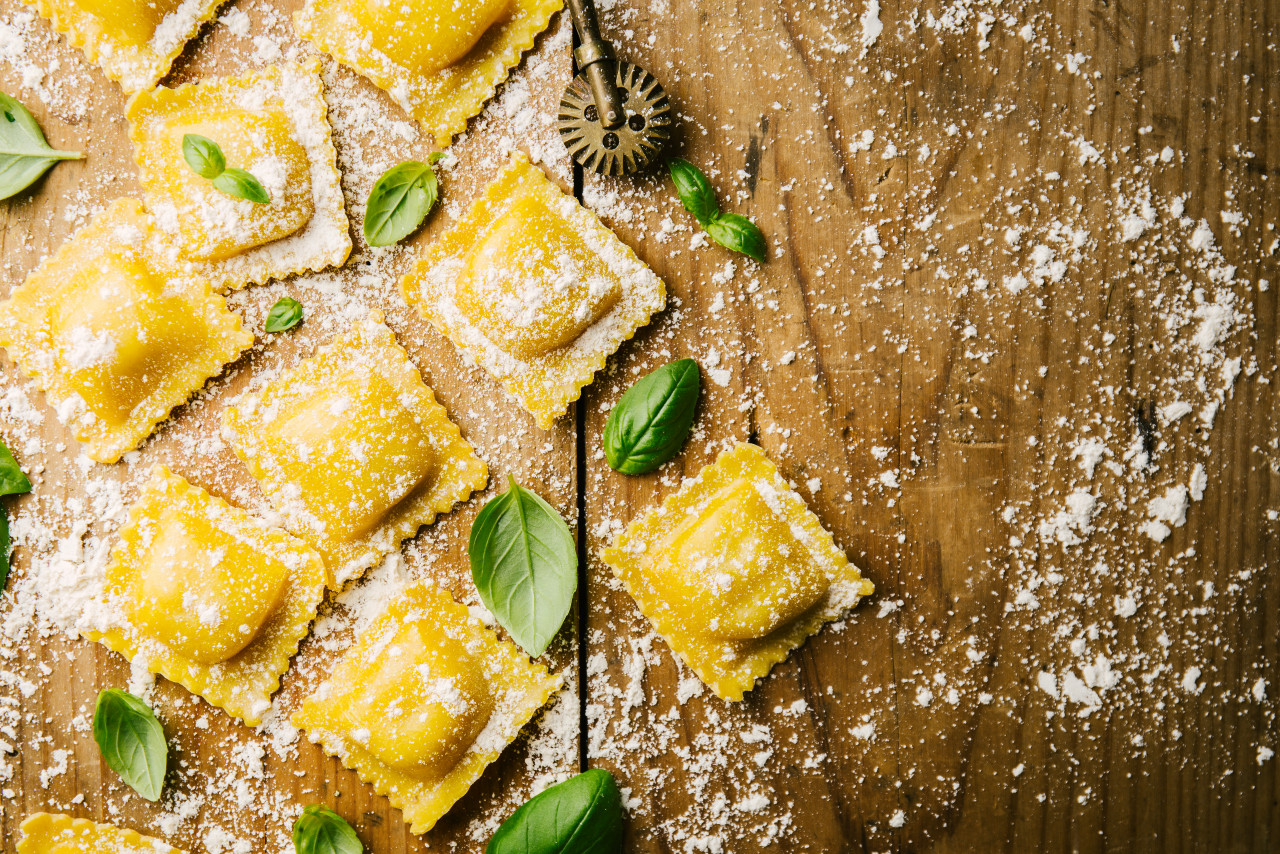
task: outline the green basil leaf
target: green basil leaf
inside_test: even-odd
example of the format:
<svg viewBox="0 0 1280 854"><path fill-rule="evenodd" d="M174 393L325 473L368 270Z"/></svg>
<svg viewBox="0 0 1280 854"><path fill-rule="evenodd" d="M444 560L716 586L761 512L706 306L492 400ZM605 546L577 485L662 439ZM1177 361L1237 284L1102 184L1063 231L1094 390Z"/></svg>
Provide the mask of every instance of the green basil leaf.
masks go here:
<svg viewBox="0 0 1280 854"><path fill-rule="evenodd" d="M7 512L4 508L0 508L0 592L2 592L7 583L7 579L10 571L11 545L10 540L8 516Z"/></svg>
<svg viewBox="0 0 1280 854"><path fill-rule="evenodd" d="M617 784L606 770L592 769L549 788L519 807L497 830L485 850L487 854L616 854L621 851L624 831L621 797Z"/></svg>
<svg viewBox="0 0 1280 854"><path fill-rule="evenodd" d="M353 828L341 817L323 805L311 805L306 807L294 825L292 838L296 854L361 854L364 848Z"/></svg>
<svg viewBox="0 0 1280 854"><path fill-rule="evenodd" d="M23 104L0 91L0 199L6 199L22 191L32 184L57 162L63 160L81 159L83 155L78 152L56 150L49 146L35 118Z"/></svg>
<svg viewBox="0 0 1280 854"><path fill-rule="evenodd" d="M477 516L470 533L468 548L473 580L484 604L530 656L536 657L542 653L563 624L572 604L578 581L576 545L567 525L557 511L536 494L519 486L512 476L507 491L489 501Z"/></svg>
<svg viewBox="0 0 1280 854"><path fill-rule="evenodd" d="M0 441L0 495L20 494L30 492L31 484L28 478L23 472L8 446Z"/></svg>
<svg viewBox="0 0 1280 854"><path fill-rule="evenodd" d="M212 180L222 173L226 168L225 158L219 146L213 140L201 135L189 133L184 135L182 142L182 149L184 158L189 167L201 177Z"/></svg>
<svg viewBox="0 0 1280 854"><path fill-rule="evenodd" d="M429 158L429 162L407 161L391 168L380 177L372 189L367 203L363 229L367 243L371 246L386 246L400 241L417 229L435 204L438 196L438 179L431 165L438 161L442 155L435 153Z"/></svg>
<svg viewBox="0 0 1280 854"><path fill-rule="evenodd" d="M718 215L719 211L713 189L704 173L692 164L682 158L672 158L668 163L669 171L680 199L686 210L693 214L704 227Z"/></svg>
<svg viewBox="0 0 1280 854"><path fill-rule="evenodd" d="M764 236L760 229L749 219L736 213L725 213L706 224L705 228L709 236L719 244L734 251L745 254L763 264L767 258L767 248Z"/></svg>
<svg viewBox="0 0 1280 854"><path fill-rule="evenodd" d="M616 472L632 475L652 471L676 455L684 444L693 422L700 389L700 374L698 365L693 359L682 359L666 365L645 376L626 391L611 412L604 429L603 442L607 462Z"/></svg>
<svg viewBox="0 0 1280 854"><path fill-rule="evenodd" d="M99 693L92 725L93 735L106 762L126 783L146 799L153 801L159 800L163 787L167 764L168 748L162 727L150 708L140 699L119 689L108 689Z"/></svg>
<svg viewBox="0 0 1280 854"><path fill-rule="evenodd" d="M211 180L213 185L222 192L235 197L242 198L257 204L269 204L270 196L260 182L251 174L243 169L227 168Z"/></svg>
<svg viewBox="0 0 1280 854"><path fill-rule="evenodd" d="M265 323L265 332L274 333L285 331L299 325L303 319L303 307L301 303L291 297L286 296L279 299L270 310Z"/></svg>

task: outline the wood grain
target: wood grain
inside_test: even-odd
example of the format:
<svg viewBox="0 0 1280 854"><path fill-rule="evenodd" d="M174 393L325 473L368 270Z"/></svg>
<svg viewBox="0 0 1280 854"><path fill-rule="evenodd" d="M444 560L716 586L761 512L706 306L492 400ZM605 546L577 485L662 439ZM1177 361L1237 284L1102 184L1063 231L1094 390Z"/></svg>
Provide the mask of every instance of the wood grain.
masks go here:
<svg viewBox="0 0 1280 854"><path fill-rule="evenodd" d="M620 351L571 416L544 433L401 302L393 283L414 252L357 256L341 275L254 288L231 301L256 328L274 298L289 291L320 308L296 334L264 341L169 423L118 476L129 479L159 460L246 507L263 505L225 447L206 441L226 400L253 377L290 363L329 338L358 306L377 305L498 478L509 469L579 521L588 561L582 673L570 629L551 657L571 677L569 715L584 690L588 728L559 743L545 725L504 757L425 841L412 838L387 802L304 740L293 758L270 751L249 800L329 803L354 822L370 851L474 850L519 799L577 766L579 743L627 789L630 851L1272 851L1280 831L1275 721L1280 683L1280 585L1275 582L1280 403L1276 396L1280 102L1277 0L879 3L883 33L864 47L863 3L733 0L626 2L601 9L608 36L665 84L683 119L679 153L708 170L725 208L753 216L774 253L763 267L704 243L661 174L624 182L581 176L581 196L668 282L672 306ZM677 663L595 555L630 518L676 489L734 439L761 443L877 587L874 599L800 648L739 705L718 702ZM158 811L129 797L100 762L83 717L98 689L128 681L128 663L87 643L49 634L6 654L35 687L0 686L22 712L0 826L8 850L22 815L48 807L155 831ZM57 41L61 105L82 88L88 109L57 112L26 96L55 145L86 148L86 162L59 166L29 197L6 203L2 235L7 289L83 223L82 213L135 188L118 89ZM598 438L611 405L639 374L684 355L702 363L704 390L694 434L679 458L655 474L628 479L607 469ZM514 145L562 157L549 123L571 62L562 29L516 77L540 119L530 128L505 109L490 109L455 149L460 165L445 180L446 206L414 244L436 238ZM247 774L231 753L264 740L163 683L157 693L182 761L176 792L205 791L206 781ZM400 118L377 91L339 69L338 148L355 163L391 162L431 150L387 131ZM463 541L479 502L469 503L405 547L409 571L436 578L470 601ZM289 849L279 827L226 791L169 836L196 851L216 849L208 833L221 825L266 850ZM39 440L50 449L34 500L50 506L80 497L74 443L47 411ZM213 26L177 67L173 82L259 63L256 45ZM1163 543L1146 535L1150 500L1191 481L1201 465L1205 491ZM1198 300L1231 299L1236 321L1210 350L1197 350ZM1067 699L1064 680L1101 654L1118 680L1092 686L1098 705ZM325 669L324 643L307 643L282 695L286 707ZM287 32L280 5L249 0L255 31ZM1081 490L1097 500L1084 528L1060 515ZM1148 200L1155 211L1138 236L1126 239L1123 223ZM1079 449L1095 439L1102 461L1086 477ZM0 87L18 93L16 71L0 62ZM1195 408L1177 421L1159 414L1178 400ZM1203 219L1215 248L1198 250L1194 232ZM1221 371L1236 357L1242 374L1224 385ZM369 189L348 175L350 199Z"/></svg>

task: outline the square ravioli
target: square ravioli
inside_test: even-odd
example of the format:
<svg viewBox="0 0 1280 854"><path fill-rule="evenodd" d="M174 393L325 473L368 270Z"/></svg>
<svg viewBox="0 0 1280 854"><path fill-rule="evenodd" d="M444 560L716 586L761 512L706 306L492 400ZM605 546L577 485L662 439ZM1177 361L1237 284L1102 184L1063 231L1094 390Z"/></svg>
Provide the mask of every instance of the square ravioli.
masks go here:
<svg viewBox="0 0 1280 854"><path fill-rule="evenodd" d="M156 247L162 242L152 218L137 200L120 198L35 269L0 307L0 345L44 390L61 419L97 462L113 462L145 440L161 421L253 343L253 335L242 329L240 317L229 310L223 297L212 294L208 282L174 267Z"/></svg>
<svg viewBox="0 0 1280 854"><path fill-rule="evenodd" d="M738 443L657 507L636 518L602 555L660 635L718 697L736 702L793 649L875 589L834 543L833 538L757 445Z"/></svg>
<svg viewBox="0 0 1280 854"><path fill-rule="evenodd" d="M213 19L217 9L226 0L27 0L34 2L40 14L46 18L92 61L99 65L109 78L120 83L125 92L132 94L154 86L165 76L187 42L195 38L202 26Z"/></svg>
<svg viewBox="0 0 1280 854"><path fill-rule="evenodd" d="M313 694L289 720L402 810L413 834L425 833L457 802L561 685L561 679L527 658L513 643L502 640L442 589L421 585L408 588L370 625Z"/></svg>
<svg viewBox="0 0 1280 854"><path fill-rule="evenodd" d="M151 837L144 836L134 831L62 814L34 813L21 824L22 839L17 843L16 854L186 854L180 850Z"/></svg>
<svg viewBox="0 0 1280 854"><path fill-rule="evenodd" d="M376 311L352 330L262 389L244 394L223 412L224 434L286 521L286 526L316 547L324 557L333 587L342 587L397 548L401 542L487 485L488 471L421 376Z"/></svg>
<svg viewBox="0 0 1280 854"><path fill-rule="evenodd" d="M222 290L344 264L352 247L318 59L303 64L285 63L234 77L212 78L171 89L162 87L137 95L129 104L130 133L147 203L170 240L174 255ZM248 170L270 195L270 203L260 204L224 193L186 164L182 145L185 134L198 134L219 144L228 166Z"/></svg>
<svg viewBox="0 0 1280 854"><path fill-rule="evenodd" d="M177 683L252 726L259 724L290 660L307 633L325 592L326 572L320 556L300 540L197 488L160 465L132 507L106 572L105 618L86 636Z"/></svg>
<svg viewBox="0 0 1280 854"><path fill-rule="evenodd" d="M458 223L428 248L424 256L400 282L405 299L464 352L488 370L543 429L565 413L613 352L666 303L665 284L593 214L558 188L523 155L518 154Z"/></svg>
<svg viewBox="0 0 1280 854"><path fill-rule="evenodd" d="M419 121L440 146L448 145L492 96L563 4L563 0L425 0L409 4L392 0L307 0L306 6L293 17L299 34L388 93L407 113Z"/></svg>

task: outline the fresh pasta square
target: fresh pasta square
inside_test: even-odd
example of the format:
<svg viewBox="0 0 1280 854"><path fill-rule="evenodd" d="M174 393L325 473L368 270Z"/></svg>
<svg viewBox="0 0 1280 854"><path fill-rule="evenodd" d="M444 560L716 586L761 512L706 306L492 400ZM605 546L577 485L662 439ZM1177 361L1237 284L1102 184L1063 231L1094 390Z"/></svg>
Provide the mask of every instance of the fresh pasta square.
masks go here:
<svg viewBox="0 0 1280 854"><path fill-rule="evenodd" d="M488 468L476 455L376 311L355 328L263 389L244 394L224 412L225 435L286 520L286 526L320 550L330 570L330 584L340 587L357 577L426 525L487 484Z"/></svg>
<svg viewBox="0 0 1280 854"><path fill-rule="evenodd" d="M875 589L834 543L833 538L758 446L739 442L662 503L634 520L602 555L659 634L718 697L737 702L762 677L826 623L836 619Z"/></svg>
<svg viewBox="0 0 1280 854"><path fill-rule="evenodd" d="M223 297L212 294L208 283L173 266L155 247L160 240L153 219L137 200L120 198L36 269L0 308L0 345L44 390L59 416L97 462L113 462L145 440L161 421L253 343L253 335L242 329L240 317L229 310Z"/></svg>
<svg viewBox="0 0 1280 854"><path fill-rule="evenodd" d="M22 837L17 844L17 854L186 854L180 850L151 837L143 836L135 831L61 814L34 813L21 824Z"/></svg>
<svg viewBox="0 0 1280 854"><path fill-rule="evenodd" d="M661 280L591 212L563 192L523 155L517 155L459 222L433 245L400 283L405 299L470 357L488 370L542 428L549 428L581 394L613 352L665 305L665 286Z"/></svg>

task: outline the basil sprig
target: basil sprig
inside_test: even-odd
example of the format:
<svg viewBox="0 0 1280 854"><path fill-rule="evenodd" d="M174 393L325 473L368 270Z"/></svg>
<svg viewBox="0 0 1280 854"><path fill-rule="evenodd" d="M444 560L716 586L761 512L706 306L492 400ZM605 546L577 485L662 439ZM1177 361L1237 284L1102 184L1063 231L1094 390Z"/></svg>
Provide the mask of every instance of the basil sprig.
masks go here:
<svg viewBox="0 0 1280 854"><path fill-rule="evenodd" d="M485 850L487 854L616 854L621 851L624 830L621 797L617 784L606 770L592 769L549 788L519 807L497 830Z"/></svg>
<svg viewBox="0 0 1280 854"><path fill-rule="evenodd" d="M292 837L296 854L363 854L363 846L354 830L342 817L323 805L311 805L306 807L294 825Z"/></svg>
<svg viewBox="0 0 1280 854"><path fill-rule="evenodd" d="M435 204L438 196L438 180L433 167L444 155L437 151L428 157L428 162L406 161L386 171L373 186L367 203L363 229L367 243L371 246L385 246L398 242L417 229Z"/></svg>
<svg viewBox="0 0 1280 854"><path fill-rule="evenodd" d="M276 333L288 330L300 324L303 319L303 307L301 303L289 296L280 298L270 309L265 322L265 332L270 333Z"/></svg>
<svg viewBox="0 0 1280 854"><path fill-rule="evenodd" d="M572 604L578 581L576 545L565 521L556 510L536 494L519 486L513 477L509 477L509 489L488 502L477 516L470 532L468 548L473 580L486 607L530 656L536 657L542 653L563 624Z"/></svg>
<svg viewBox="0 0 1280 854"><path fill-rule="evenodd" d="M256 204L266 204L270 202L270 195L258 180L246 170L227 167L224 153L215 141L198 134L185 134L182 141L183 156L188 166L200 176L209 180L220 191L231 196L245 199Z"/></svg>
<svg viewBox="0 0 1280 854"><path fill-rule="evenodd" d="M767 246L763 233L751 220L739 214L721 212L710 183L704 173L695 166L682 158L672 158L668 163L669 171L683 206L694 215L710 237L716 242L729 249L746 255L763 264L767 259Z"/></svg>
<svg viewBox="0 0 1280 854"><path fill-rule="evenodd" d="M604 429L603 444L607 462L616 472L632 475L652 471L675 456L683 446L693 422L700 389L700 374L698 365L693 359L681 359L666 365L645 376L626 391L611 412Z"/></svg>
<svg viewBox="0 0 1280 854"><path fill-rule="evenodd" d="M80 152L56 150L49 145L35 118L23 104L6 94L0 92L0 199L6 199L27 188L59 161L83 159Z"/></svg>
<svg viewBox="0 0 1280 854"><path fill-rule="evenodd" d="M123 781L145 798L152 801L158 801L162 792L168 757L168 748L162 727L149 706L140 699L120 689L108 689L101 692L97 700L92 726L93 734L104 759Z"/></svg>
<svg viewBox="0 0 1280 854"><path fill-rule="evenodd" d="M31 484L10 450L4 443L0 441L0 496L26 493L31 490ZM0 591L5 587L10 570L10 544L9 523L7 510L0 508Z"/></svg>

